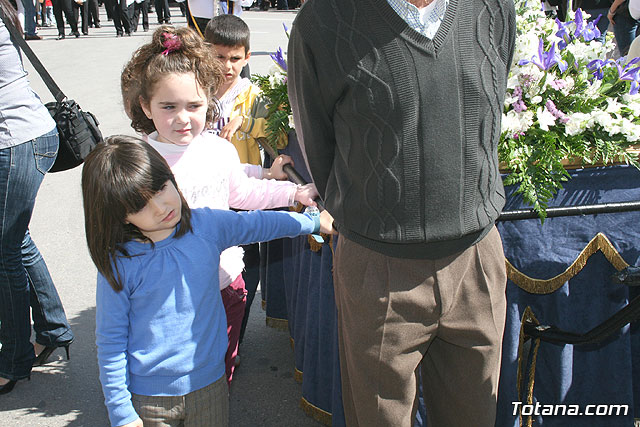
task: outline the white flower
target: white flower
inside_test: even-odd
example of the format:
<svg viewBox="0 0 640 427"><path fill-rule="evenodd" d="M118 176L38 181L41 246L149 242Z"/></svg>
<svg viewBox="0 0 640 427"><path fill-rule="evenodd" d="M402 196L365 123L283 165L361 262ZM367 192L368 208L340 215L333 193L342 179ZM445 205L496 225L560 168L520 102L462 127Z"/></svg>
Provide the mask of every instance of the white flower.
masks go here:
<svg viewBox="0 0 640 427"><path fill-rule="evenodd" d="M573 136L582 133L587 127L588 122L591 115L578 112L576 113L572 113L568 115L568 121L565 125L565 131L569 136Z"/></svg>
<svg viewBox="0 0 640 427"><path fill-rule="evenodd" d="M555 125L555 121L556 119L547 109L542 107L538 107L536 114L537 119L540 129L547 131L549 130L549 126Z"/></svg>
<svg viewBox="0 0 640 427"><path fill-rule="evenodd" d="M289 124L289 126L291 129L295 129L295 125L293 117L293 115L289 115L288 118Z"/></svg>
<svg viewBox="0 0 640 427"><path fill-rule="evenodd" d="M531 98L531 103L534 104L540 104L542 101L543 100L541 96L537 95Z"/></svg>

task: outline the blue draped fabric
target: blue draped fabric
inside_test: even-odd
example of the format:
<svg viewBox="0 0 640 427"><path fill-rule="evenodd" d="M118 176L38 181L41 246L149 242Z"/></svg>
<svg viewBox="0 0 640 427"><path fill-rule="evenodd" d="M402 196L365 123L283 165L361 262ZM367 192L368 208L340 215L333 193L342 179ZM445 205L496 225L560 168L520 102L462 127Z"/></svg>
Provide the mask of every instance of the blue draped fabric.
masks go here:
<svg viewBox="0 0 640 427"><path fill-rule="evenodd" d="M302 397L318 411L330 414L333 426L345 426L341 399L339 361L332 275L332 251L326 243L319 252L311 252L306 236L284 241L278 249L270 242L267 282L267 316L271 304L280 305L278 315L289 319L289 329L295 344L295 368L302 373ZM589 404L630 404L627 416L608 417L596 416L537 416L534 425L555 426L632 426L634 414L640 414L640 337L637 324L624 329L600 345L586 346L563 346L542 342L537 358L533 399L541 404L578 404L583 409ZM584 333L611 316L639 292L610 282L610 276L616 271L601 252L595 252L578 274L550 295L540 295L526 292L510 280L507 285L508 304L496 426L517 426L519 422L512 405L518 398L516 381L518 341L523 310L529 305L540 323L553 325L569 331ZM524 220L498 223L506 257L517 270L532 278L548 279L561 273L572 264L597 233L603 233L627 264L640 264L640 212L546 219L542 226L539 220ZM621 166L571 171L572 178L554 200L551 206L563 206L640 200L640 172L632 167ZM298 145L290 142L286 152L293 157L296 169L309 179ZM508 200L505 210L524 208L512 188L507 188ZM421 401L414 426L425 426L425 408ZM272 295L278 295L279 301L272 301Z"/></svg>
<svg viewBox="0 0 640 427"><path fill-rule="evenodd" d="M582 411L589 404L607 404L630 405L627 416L535 416L535 425L554 426L633 426L633 415L639 413L640 383L638 357L639 334L637 325L624 329L599 345L580 346L560 345L542 342L537 358L534 387L534 401L544 405L558 404L579 405ZM610 277L616 270L599 250L588 259L583 269L553 293L542 295L527 292L510 280L507 286L508 313L504 339L497 426L514 426L520 423L514 414L512 402L518 401L516 380L518 341L523 310L529 305L540 324L553 325L571 332L584 333L601 323L627 304L639 292L624 285L612 284ZM530 278L549 279L564 272L578 257L580 253L598 233L604 234L627 264L638 265L640 256L640 212L549 218L542 226L539 220L523 220L498 223L507 260L518 270ZM554 199L552 206L568 206L630 201L640 201L640 172L632 167L618 166L571 171L571 178ZM513 196L514 188L507 188L507 210L523 209L520 198Z"/></svg>

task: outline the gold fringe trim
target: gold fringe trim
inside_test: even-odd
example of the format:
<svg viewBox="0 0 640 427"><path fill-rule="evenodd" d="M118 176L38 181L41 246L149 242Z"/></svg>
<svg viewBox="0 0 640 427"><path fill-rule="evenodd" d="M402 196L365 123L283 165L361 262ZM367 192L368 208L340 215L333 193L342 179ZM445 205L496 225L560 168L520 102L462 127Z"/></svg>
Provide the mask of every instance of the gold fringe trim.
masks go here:
<svg viewBox="0 0 640 427"><path fill-rule="evenodd" d="M290 344L292 351L295 351L295 343L293 337L290 337Z"/></svg>
<svg viewBox="0 0 640 427"><path fill-rule="evenodd" d="M303 372L294 367L294 380L298 383L302 384L303 380Z"/></svg>
<svg viewBox="0 0 640 427"><path fill-rule="evenodd" d="M332 414L317 407L309 402L303 397L302 397L300 401L300 406L308 416L325 425L330 426L332 425Z"/></svg>
<svg viewBox="0 0 640 427"><path fill-rule="evenodd" d="M581 252L574 262L562 273L550 279L538 279L529 277L518 270L506 259L507 277L518 286L522 289L530 293L537 294L548 294L555 291L581 271L586 264L589 258L598 251L601 251L610 263L619 271L630 265L623 259L609 240L603 233L598 233L587 245Z"/></svg>
<svg viewBox="0 0 640 427"><path fill-rule="evenodd" d="M522 403L522 392L521 388L523 372L526 367L523 366L524 363L523 350L525 338L524 327L525 322L529 322L539 326L539 322L531 310L530 306L527 306L522 316L521 327L519 337L518 355L517 386L518 398ZM527 388L526 404L531 405L533 404L533 392L535 377L535 371L538 352L540 345L540 339L535 339L532 359L530 364ZM520 426L532 427L533 418L530 414L524 425L521 412L519 415Z"/></svg>
<svg viewBox="0 0 640 427"><path fill-rule="evenodd" d="M275 329L286 331L288 331L288 320L286 319L279 319L270 317L266 317L266 325Z"/></svg>

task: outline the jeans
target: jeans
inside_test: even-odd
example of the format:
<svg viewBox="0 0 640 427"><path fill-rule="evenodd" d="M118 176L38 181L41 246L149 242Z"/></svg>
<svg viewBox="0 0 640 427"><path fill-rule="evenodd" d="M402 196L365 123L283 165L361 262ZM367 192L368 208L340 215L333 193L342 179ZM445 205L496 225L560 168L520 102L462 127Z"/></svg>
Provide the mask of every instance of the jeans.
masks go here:
<svg viewBox="0 0 640 427"><path fill-rule="evenodd" d="M30 35L31 36L36 34L36 10L34 0L21 0L24 9L25 31L26 35Z"/></svg>
<svg viewBox="0 0 640 427"><path fill-rule="evenodd" d="M29 376L35 356L33 346L30 341L31 331L30 306L34 326L36 342L46 346L57 346L74 339L59 297L43 258L29 234L28 227L32 214L37 193L44 176L55 160L58 144L57 130L52 131L25 143L0 150L0 194L4 195L0 200L0 341L0 377L16 381Z"/></svg>
<svg viewBox="0 0 640 427"><path fill-rule="evenodd" d="M640 32L640 25L639 21L635 20L627 14L615 14L614 19L615 23L613 27L617 46L621 56L626 56L630 46L633 41Z"/></svg>

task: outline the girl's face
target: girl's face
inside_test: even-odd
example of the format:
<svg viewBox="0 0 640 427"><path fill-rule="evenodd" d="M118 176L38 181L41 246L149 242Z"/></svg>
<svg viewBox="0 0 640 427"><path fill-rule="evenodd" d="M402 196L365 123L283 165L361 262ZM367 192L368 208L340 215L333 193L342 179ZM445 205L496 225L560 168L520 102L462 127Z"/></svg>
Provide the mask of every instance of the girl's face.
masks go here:
<svg viewBox="0 0 640 427"><path fill-rule="evenodd" d="M154 91L148 104L141 100L142 109L148 118L152 120L158 133L158 141L178 145L188 145L197 136L203 132L206 122L206 115L208 107L208 98L192 72L180 74L170 74L158 81L154 86Z"/></svg>
<svg viewBox="0 0 640 427"><path fill-rule="evenodd" d="M147 203L144 208L135 213L127 215L125 222L136 226L144 236L148 237L151 241L156 242L160 241L170 236L181 219L181 209L182 205L180 196L176 188L169 179L163 186Z"/></svg>

